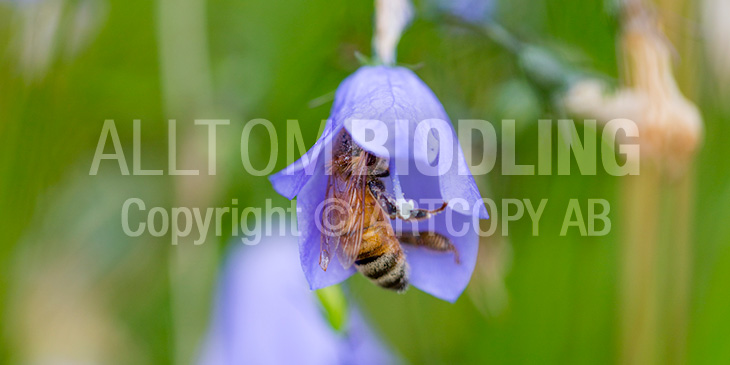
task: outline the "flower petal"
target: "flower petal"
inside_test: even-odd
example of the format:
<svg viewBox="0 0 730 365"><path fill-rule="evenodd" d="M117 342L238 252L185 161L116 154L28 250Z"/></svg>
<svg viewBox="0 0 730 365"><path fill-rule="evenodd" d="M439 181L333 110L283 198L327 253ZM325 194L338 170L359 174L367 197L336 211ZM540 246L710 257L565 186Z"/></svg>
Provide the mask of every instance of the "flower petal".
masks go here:
<svg viewBox="0 0 730 365"><path fill-rule="evenodd" d="M314 146L310 149L298 160L281 171L269 177L274 189L280 194L290 200L297 196L303 187L305 186L312 176L316 167L316 163L320 158L321 154L325 147L330 144L341 128L341 126L328 120L322 135L317 141Z"/></svg>
<svg viewBox="0 0 730 365"><path fill-rule="evenodd" d="M343 350L340 355L343 363L356 365L361 364L400 364L402 362L398 355L391 352L379 339L381 337L370 328L366 320L357 308L352 308L348 321L347 338L345 339L349 344L348 348L343 346Z"/></svg>
<svg viewBox="0 0 730 365"><path fill-rule="evenodd" d="M460 263L456 263L454 255L450 253L435 252L429 249L407 245L403 245L407 256L407 260L411 268L410 279L414 286L437 297L452 302L456 300L468 284L476 263L478 247L478 236L474 222L478 219L469 215L458 213L459 208L458 204L452 204L444 211L429 219L415 224L417 232L434 232L442 234L448 238L458 251ZM401 176L401 183L406 196L415 198L419 206L429 208L437 206L441 196L438 178L413 175ZM395 221L394 227L397 232L414 230L412 223L400 221Z"/></svg>
<svg viewBox="0 0 730 365"><path fill-rule="evenodd" d="M467 164L461 147L455 136L452 155L455 156L449 166L447 172L441 175L439 180L440 190L443 199L447 201L451 201L463 199L469 205L454 205L453 208L462 214L471 215L476 215L482 219L489 219L489 216L473 176ZM453 126L450 127L453 133Z"/></svg>
<svg viewBox="0 0 730 365"><path fill-rule="evenodd" d="M478 235L473 228L472 218L447 208L447 211L435 217L434 231L440 233L449 238L456 248L459 254L459 263L456 263L453 253L439 253L425 248L403 245L411 269L410 280L413 285L423 291L449 302L455 302L467 286L472 275L476 262L478 250ZM453 226L460 230L464 230L465 234L455 234L449 230L447 225ZM424 227L428 224L418 224Z"/></svg>
<svg viewBox="0 0 730 365"><path fill-rule="evenodd" d="M294 236L268 236L261 244L254 246L245 246L239 243L231 246L219 281L211 324L197 364L287 364L292 363L337 364L347 363L358 364L391 364L399 362L368 325L356 306L349 305L344 330L340 332L334 330L324 316L315 294L310 291L298 265L297 251Z"/></svg>
<svg viewBox="0 0 730 365"><path fill-rule="evenodd" d="M306 288L306 283L297 266L296 248L288 245L294 244L293 239L286 237L264 242L257 246L234 245L227 260L219 283L211 328L198 363L202 365L214 364L269 363L290 363L299 359L316 360L322 363L337 363L339 338L323 318L315 298ZM280 351L285 342L287 351Z"/></svg>
<svg viewBox="0 0 730 365"><path fill-rule="evenodd" d="M443 200L464 199L471 204L459 208L461 213L471 215L477 213L481 219L488 219L488 214L469 168L454 129L442 105L430 89L409 69L378 66L374 67L364 67L348 78L348 85L363 85L359 87L348 87L347 100L341 103L333 114L335 120L342 121L355 142L376 156L392 158L395 162L393 171L398 174L403 173L402 165L409 164L407 172L440 177L441 193ZM416 170L412 168L410 161L416 161Z"/></svg>
<svg viewBox="0 0 730 365"><path fill-rule="evenodd" d="M437 0L438 5L445 11L459 17L467 22L476 24L484 22L490 18L496 5L494 0Z"/></svg>
<svg viewBox="0 0 730 365"><path fill-rule="evenodd" d="M431 162L425 155L412 155L409 148L396 148L396 142L414 146L408 142L416 138L416 128L419 122L429 119L439 119L448 121L448 117L441 104L433 93L411 70L402 67L369 66L361 68L351 76L349 85L359 85L359 87L350 87L349 99L332 117L342 122L357 144L380 157L388 157L403 160L414 158L419 159L427 164ZM388 156L383 155L382 150L388 150Z"/></svg>

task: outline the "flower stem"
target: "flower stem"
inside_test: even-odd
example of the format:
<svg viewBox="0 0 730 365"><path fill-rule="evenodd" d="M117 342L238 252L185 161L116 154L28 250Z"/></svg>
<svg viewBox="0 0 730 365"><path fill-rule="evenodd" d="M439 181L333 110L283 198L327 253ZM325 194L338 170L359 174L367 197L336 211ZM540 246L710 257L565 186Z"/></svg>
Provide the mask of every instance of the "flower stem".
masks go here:
<svg viewBox="0 0 730 365"><path fill-rule="evenodd" d="M410 0L375 0L375 30L373 40L373 47L374 59L386 65L394 65L396 62L396 49L402 33L412 18L412 8Z"/></svg>
<svg viewBox="0 0 730 365"><path fill-rule="evenodd" d="M157 8L159 55L162 95L166 117L182 120L189 120L204 115L205 111L212 109L212 84L208 59L205 0L158 0ZM187 364L193 362L199 343L199 337L207 325L207 316L217 262L217 247L211 239L196 247L188 237L180 240L180 245L170 247L168 260L170 287L170 306L172 326L172 364ZM176 206L200 207L209 205L217 189L217 179L213 176L176 176L171 183L174 187L173 200ZM192 132L184 123L180 123L179 136L181 147L180 161L182 166L202 166L204 162L207 135Z"/></svg>
<svg viewBox="0 0 730 365"><path fill-rule="evenodd" d="M488 21L483 26L483 30L488 37L497 44L506 50L514 54L518 54L524 48L524 44L499 24L493 21Z"/></svg>
<svg viewBox="0 0 730 365"><path fill-rule="evenodd" d="M691 268L691 231L693 216L693 186L692 163L702 132L701 117L692 103L685 99L675 82L668 43L661 35L660 20L656 18L654 9L645 0L624 0L621 5L622 19L622 40L626 71L626 84L647 97L647 102L637 120L641 136L641 176L624 178L626 233L623 261L621 351L621 363L684 363L686 359L686 347Z"/></svg>
<svg viewBox="0 0 730 365"><path fill-rule="evenodd" d="M339 285L333 285L328 287L320 289L315 292L319 301L320 302L330 325L337 331L341 331L344 329L348 315L347 310L347 303L346 298L342 289Z"/></svg>
<svg viewBox="0 0 730 365"><path fill-rule="evenodd" d="M669 188L669 196L673 198L673 207L670 225L671 240L667 252L669 253L668 268L665 277L667 281L664 286L668 292L666 313L667 327L664 332L667 336L665 347L668 363L675 364L682 364L686 363L688 320L692 265L692 228L694 213L694 174L690 171Z"/></svg>
<svg viewBox="0 0 730 365"><path fill-rule="evenodd" d="M658 188L661 178L658 166L647 162L642 165L641 176L626 176L623 181L623 226L625 227L622 252L621 292L620 296L621 302L621 364L648 364L655 363L656 356L655 341L657 334L657 284L656 255L657 251L660 192Z"/></svg>

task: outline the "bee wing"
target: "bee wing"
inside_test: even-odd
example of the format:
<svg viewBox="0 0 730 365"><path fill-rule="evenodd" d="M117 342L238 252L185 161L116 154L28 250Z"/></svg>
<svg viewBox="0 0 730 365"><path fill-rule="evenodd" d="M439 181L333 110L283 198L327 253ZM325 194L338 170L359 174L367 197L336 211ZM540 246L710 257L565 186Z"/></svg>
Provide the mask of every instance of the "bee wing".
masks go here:
<svg viewBox="0 0 730 365"><path fill-rule="evenodd" d="M337 251L339 260L344 268L349 268L354 262L358 256L361 247L365 218L365 212L364 201L366 190L365 176L355 176L348 182L347 195L351 214L348 218L348 225L347 234L341 236L339 241L341 248Z"/></svg>
<svg viewBox="0 0 730 365"><path fill-rule="evenodd" d="M364 197L367 192L366 159L360 157L353 166L352 174L348 179L333 172L330 176L326 194L325 207L323 214L323 228L321 244L320 265L325 271L333 252L337 254L340 262L344 268L349 268L355 261L360 250L365 219Z"/></svg>
<svg viewBox="0 0 730 365"><path fill-rule="evenodd" d="M322 218L320 252L320 266L326 272L332 253L338 249L341 232L327 227L337 226L346 219L350 212L344 211L340 211L339 208L342 208L339 200L345 185L340 176L330 174L325 197L325 205L322 214ZM337 206L332 206L334 204Z"/></svg>

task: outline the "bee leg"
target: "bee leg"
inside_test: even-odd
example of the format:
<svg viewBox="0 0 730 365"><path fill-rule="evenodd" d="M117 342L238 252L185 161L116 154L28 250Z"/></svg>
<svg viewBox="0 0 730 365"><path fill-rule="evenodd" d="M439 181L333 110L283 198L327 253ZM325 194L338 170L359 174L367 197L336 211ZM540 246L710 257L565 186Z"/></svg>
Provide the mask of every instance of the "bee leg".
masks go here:
<svg viewBox="0 0 730 365"><path fill-rule="evenodd" d="M380 178L384 178L390 176L388 160L374 156L375 155L370 155L374 160L372 163L367 165L371 168L371 175Z"/></svg>
<svg viewBox="0 0 730 365"><path fill-rule="evenodd" d="M443 202L442 206L438 208L433 210L419 209L411 209L411 216L406 220L421 220L429 218L435 214L445 210L448 204L447 202Z"/></svg>
<svg viewBox="0 0 730 365"><path fill-rule="evenodd" d="M459 252L458 251L448 238L438 233L432 232L418 232L420 233L403 232L398 235L399 241L404 244L423 247L439 252L452 252L454 255L454 260L456 264L460 264Z"/></svg>
<svg viewBox="0 0 730 365"><path fill-rule="evenodd" d="M401 218L401 219L409 221L425 220L442 211L447 207L447 202L443 202L442 206L436 209L431 210L418 208L416 209L411 209L408 218L403 218L403 214L399 211L397 200L387 191L383 183L378 179L373 179L368 182L368 187L375 198L391 219Z"/></svg>
<svg viewBox="0 0 730 365"><path fill-rule="evenodd" d="M368 183L368 187L370 191L373 195L376 200L381 206L389 216L390 219L396 219L398 211L396 199L387 193L384 183L378 179L371 179Z"/></svg>
<svg viewBox="0 0 730 365"><path fill-rule="evenodd" d="M390 173L388 169L384 169L386 170L375 170L373 174L374 177L381 178L385 178L390 176Z"/></svg>

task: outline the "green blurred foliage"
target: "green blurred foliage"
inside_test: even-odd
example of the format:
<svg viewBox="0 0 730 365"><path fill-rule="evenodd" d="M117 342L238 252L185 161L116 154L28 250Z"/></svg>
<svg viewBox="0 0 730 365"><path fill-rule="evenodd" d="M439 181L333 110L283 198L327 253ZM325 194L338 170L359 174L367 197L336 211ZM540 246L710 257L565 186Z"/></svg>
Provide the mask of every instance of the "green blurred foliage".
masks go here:
<svg viewBox="0 0 730 365"><path fill-rule="evenodd" d="M3 229L0 248L0 320L4 327L0 360L19 361L18 339L23 337L7 324L23 311L23 282L35 272L51 266L57 256L78 259L92 278L87 290L102 296L105 311L129 341L130 359L144 364L173 362L168 259L169 239L147 237L141 240L123 237L117 214L125 198L143 195L163 206L173 206L172 177L123 177L109 164L103 164L99 177L87 176L104 119L115 119L127 157L131 161L132 120L141 118L144 168L166 168L167 126L161 87L156 2L138 0L96 0L99 27L90 31L90 43L74 54L64 51L64 37L55 38L45 69L32 77L23 72L21 53L40 44L26 42L23 12L31 5L0 2L0 166L0 223ZM415 290L399 296L379 289L358 276L348 282L348 295L362 307L385 338L406 360L416 363L612 363L617 361L618 286L620 235L617 178L601 173L595 176L569 176L502 176L499 165L478 183L490 198L549 199L537 236L532 236L530 222L524 219L509 225L510 266L504 275L508 306L502 311L485 314L471 297L471 287L453 306ZM207 5L208 46L215 104L208 118L231 119L230 133L221 136L229 150L218 151L225 178L212 206L226 206L235 197L241 206L263 206L267 197L285 208L289 203L273 191L266 177L247 176L240 164L240 132L244 122L258 117L272 121L280 137L285 135L287 119L299 119L307 147L315 142L321 120L327 118L331 103L310 107L310 101L334 92L339 82L359 66L355 53L370 54L373 1L208 0ZM518 114L517 160L524 165L537 163L537 118L561 117L529 82L513 56L483 36L444 21L438 14L423 11L404 35L399 48L399 61L413 66L444 104L452 119L476 117L494 122ZM687 95L698 103L706 125L705 143L697 163L697 187L690 327L690 358L693 363L717 363L730 357L725 341L730 334L730 299L726 284L730 279L730 164L729 153L730 113L708 68L700 67L694 79L697 95ZM574 66L612 77L617 77L616 26L601 1L547 0L500 1L495 18L521 38L560 55ZM614 230L606 237L559 236L569 199L605 198L611 202ZM265 165L271 148L263 128L258 128L246 146L259 169ZM60 29L69 28L77 1L65 1ZM280 141L276 171L288 164L285 144ZM472 286L484 283L475 277Z"/></svg>

